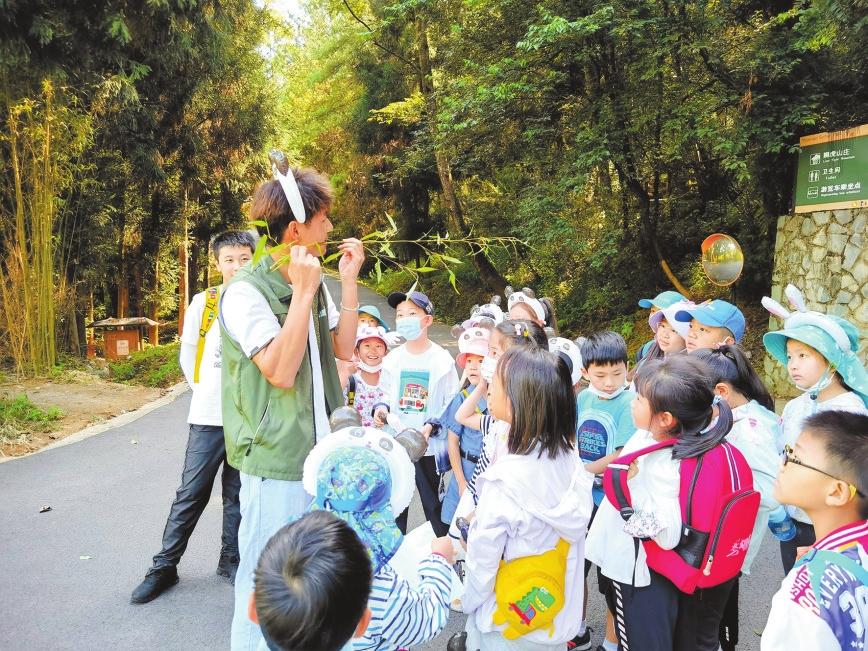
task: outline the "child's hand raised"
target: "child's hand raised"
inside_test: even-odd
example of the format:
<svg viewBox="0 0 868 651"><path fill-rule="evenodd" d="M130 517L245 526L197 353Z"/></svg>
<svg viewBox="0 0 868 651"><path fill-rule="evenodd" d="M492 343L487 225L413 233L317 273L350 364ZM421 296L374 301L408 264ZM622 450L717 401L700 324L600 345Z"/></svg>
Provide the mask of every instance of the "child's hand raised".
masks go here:
<svg viewBox="0 0 868 651"><path fill-rule="evenodd" d="M444 537L436 538L431 542L431 550L433 554L438 554L444 557L450 565L453 565L455 561L455 550L453 544L452 539L445 535Z"/></svg>

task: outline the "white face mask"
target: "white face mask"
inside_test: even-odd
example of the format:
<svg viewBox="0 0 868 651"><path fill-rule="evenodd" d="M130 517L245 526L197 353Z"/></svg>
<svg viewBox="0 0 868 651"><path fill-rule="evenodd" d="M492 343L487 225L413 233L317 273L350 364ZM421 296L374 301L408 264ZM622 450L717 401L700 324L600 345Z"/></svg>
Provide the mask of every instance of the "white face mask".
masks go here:
<svg viewBox="0 0 868 651"><path fill-rule="evenodd" d="M381 363L374 365L369 365L364 362L360 361L358 363L358 368L364 372L373 373L377 373L381 371L383 364Z"/></svg>
<svg viewBox="0 0 868 651"><path fill-rule="evenodd" d="M480 364L479 372L482 379L489 383L492 381L497 365L497 359L487 356L486 356Z"/></svg>
<svg viewBox="0 0 868 651"><path fill-rule="evenodd" d="M629 385L626 382L625 384L611 393L607 393L596 389L593 385L589 385L586 390L591 392L593 396L594 395L600 398L609 400L617 397L627 389Z"/></svg>

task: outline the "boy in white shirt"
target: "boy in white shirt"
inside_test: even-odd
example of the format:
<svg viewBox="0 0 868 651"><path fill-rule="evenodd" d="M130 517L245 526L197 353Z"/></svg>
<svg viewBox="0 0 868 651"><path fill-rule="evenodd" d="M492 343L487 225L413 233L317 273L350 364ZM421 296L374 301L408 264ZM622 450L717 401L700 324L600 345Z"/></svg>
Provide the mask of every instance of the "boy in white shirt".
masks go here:
<svg viewBox="0 0 868 651"><path fill-rule="evenodd" d="M216 573L233 582L238 565L238 531L240 520L239 494L240 480L238 471L227 463L221 412L221 358L220 331L216 324L219 296L224 286L240 267L251 260L255 247L254 237L246 231L226 231L213 238L211 246L223 283L195 295L186 311L181 339L180 366L193 393L188 414L189 435L181 481L163 533L162 549L153 559L153 564L142 583L132 592L131 603L147 603L178 582L177 566L195 527L210 498L213 483L222 464L223 523L222 546Z"/></svg>
<svg viewBox="0 0 868 651"><path fill-rule="evenodd" d="M408 293L394 292L388 298L388 304L396 309L396 330L407 342L390 352L384 359L380 384L389 400L389 404L375 408L375 424L383 426L387 410L397 415L403 428L411 427L420 430L426 438L437 435L439 417L459 388L459 379L452 356L443 348L428 338L428 329L433 322L434 306L425 294L411 289ZM429 447L425 457L416 463L416 483L425 514L438 538L446 535L449 527L441 521L441 503L439 494L440 474L446 471L445 464L448 455L446 437L429 438ZM396 518L399 528L406 534L407 510Z"/></svg>
<svg viewBox="0 0 868 651"><path fill-rule="evenodd" d="M807 418L794 447L787 446L782 467L775 485L774 495L780 502L800 507L814 523L817 541L804 551L772 600L771 610L761 641L762 651L788 651L792 649L821 649L825 651L864 649L868 643L868 521L868 501L866 495L868 476L868 415L828 409Z"/></svg>

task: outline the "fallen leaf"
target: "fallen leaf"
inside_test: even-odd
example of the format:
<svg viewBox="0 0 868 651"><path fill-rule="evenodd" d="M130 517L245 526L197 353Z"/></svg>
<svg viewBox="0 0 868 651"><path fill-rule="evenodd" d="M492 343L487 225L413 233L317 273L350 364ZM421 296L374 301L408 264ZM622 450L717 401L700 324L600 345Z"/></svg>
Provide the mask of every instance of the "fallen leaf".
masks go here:
<svg viewBox="0 0 868 651"><path fill-rule="evenodd" d="M48 512L52 510L52 507L49 505L44 505L40 508L39 513L43 513Z"/></svg>

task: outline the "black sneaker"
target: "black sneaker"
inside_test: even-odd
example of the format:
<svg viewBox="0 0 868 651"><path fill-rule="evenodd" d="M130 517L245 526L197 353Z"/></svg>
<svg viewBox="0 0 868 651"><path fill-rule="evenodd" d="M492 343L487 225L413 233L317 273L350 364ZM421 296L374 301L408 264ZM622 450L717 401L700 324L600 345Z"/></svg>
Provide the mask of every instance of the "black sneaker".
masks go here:
<svg viewBox="0 0 868 651"><path fill-rule="evenodd" d="M567 649L571 651L589 651L591 648L591 631L590 627L586 627L585 633L577 636L567 643Z"/></svg>
<svg viewBox="0 0 868 651"><path fill-rule="evenodd" d="M239 555L221 555L216 571L217 575L222 576L228 579L230 583L234 585L235 578L239 563Z"/></svg>
<svg viewBox="0 0 868 651"><path fill-rule="evenodd" d="M466 651L466 644L467 632L461 632L453 635L449 640L447 644L447 651Z"/></svg>
<svg viewBox="0 0 868 651"><path fill-rule="evenodd" d="M149 571L142 582L132 593L130 602L134 604L143 604L151 601L160 595L179 581L177 570L174 566Z"/></svg>

